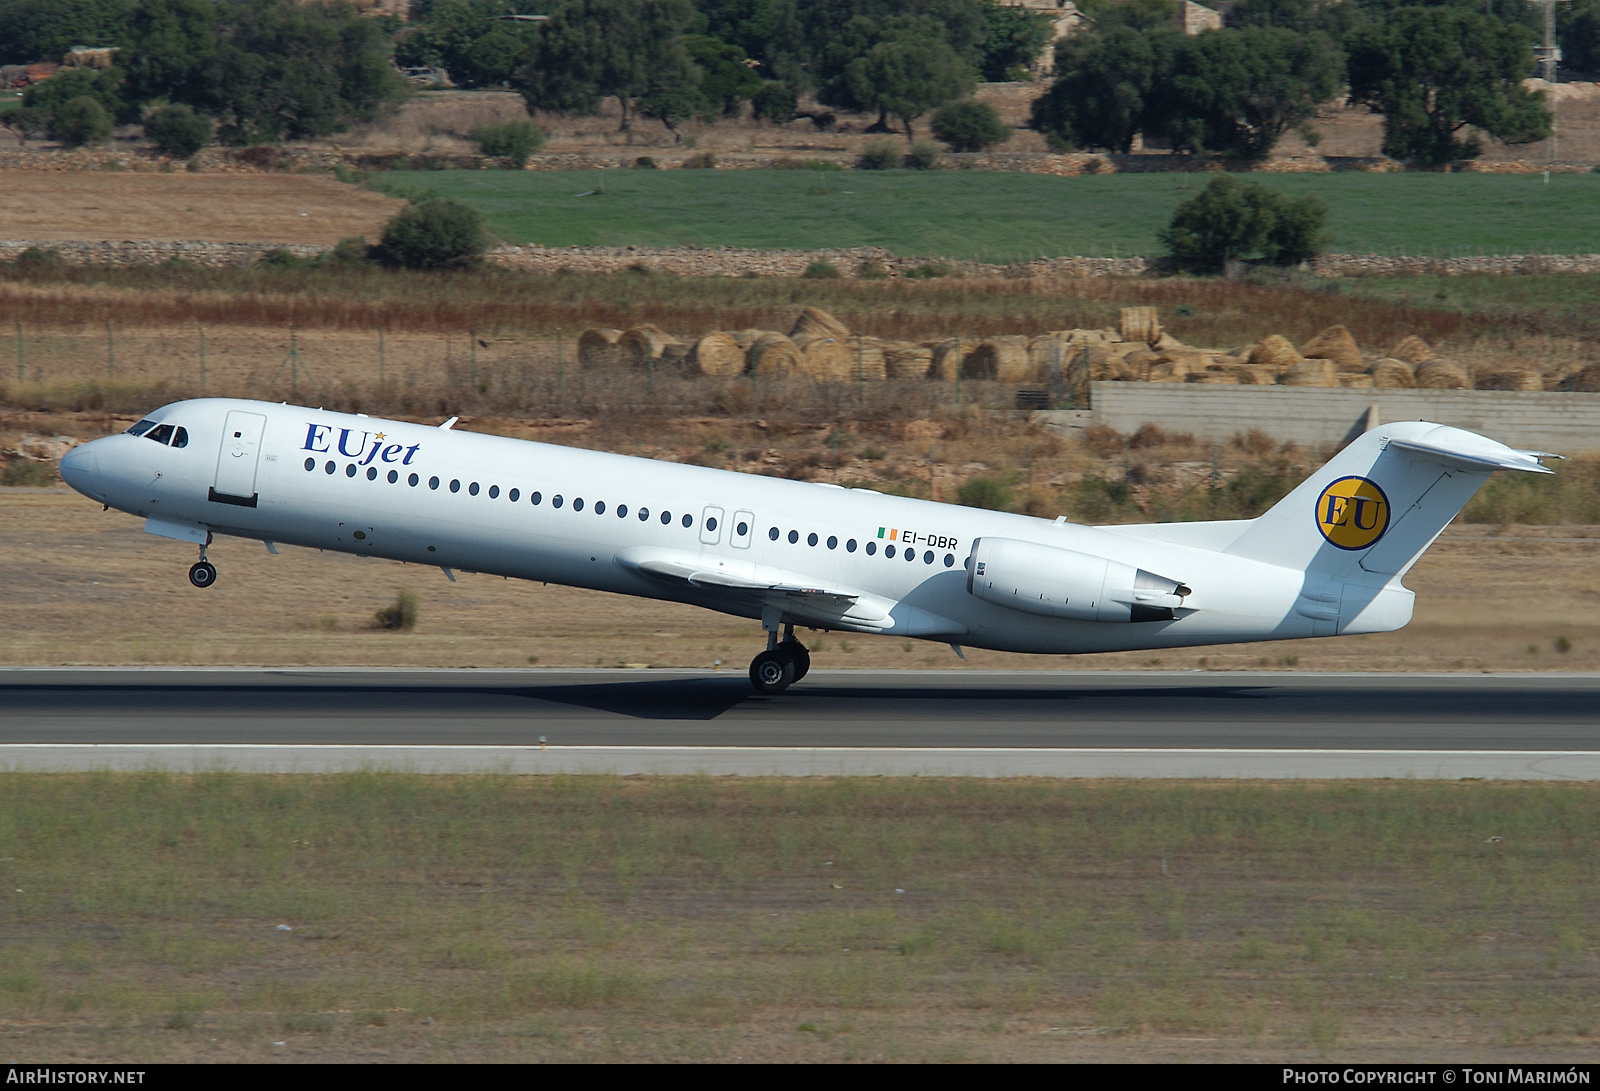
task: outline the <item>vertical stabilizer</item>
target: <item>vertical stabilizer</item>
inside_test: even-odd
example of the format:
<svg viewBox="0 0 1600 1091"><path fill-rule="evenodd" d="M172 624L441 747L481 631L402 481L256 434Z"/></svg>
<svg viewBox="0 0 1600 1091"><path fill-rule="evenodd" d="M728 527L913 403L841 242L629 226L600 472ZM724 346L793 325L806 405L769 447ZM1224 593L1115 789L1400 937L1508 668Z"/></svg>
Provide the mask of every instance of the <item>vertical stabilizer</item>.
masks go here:
<svg viewBox="0 0 1600 1091"><path fill-rule="evenodd" d="M1519 451L1468 431L1426 422L1404 422L1377 427L1358 438L1250 526L1224 552L1325 577L1381 582L1405 572L1496 469L1551 473L1539 461L1541 453Z"/></svg>

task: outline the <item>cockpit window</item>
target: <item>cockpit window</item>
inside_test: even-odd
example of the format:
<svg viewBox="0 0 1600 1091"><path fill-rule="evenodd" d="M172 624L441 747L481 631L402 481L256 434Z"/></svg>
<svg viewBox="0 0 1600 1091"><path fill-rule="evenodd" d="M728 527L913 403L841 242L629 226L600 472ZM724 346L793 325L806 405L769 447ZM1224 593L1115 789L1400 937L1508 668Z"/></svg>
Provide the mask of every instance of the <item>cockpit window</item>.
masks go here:
<svg viewBox="0 0 1600 1091"><path fill-rule="evenodd" d="M171 446L175 448L185 448L190 440L186 429L180 426L176 430Z"/></svg>
<svg viewBox="0 0 1600 1091"><path fill-rule="evenodd" d="M166 424L161 424L145 434L145 438L147 438L164 445L168 444L171 440L174 432L174 426Z"/></svg>
<svg viewBox="0 0 1600 1091"><path fill-rule="evenodd" d="M154 427L156 422L150 419L143 419L133 425L127 430L127 434L138 436L144 434Z"/></svg>

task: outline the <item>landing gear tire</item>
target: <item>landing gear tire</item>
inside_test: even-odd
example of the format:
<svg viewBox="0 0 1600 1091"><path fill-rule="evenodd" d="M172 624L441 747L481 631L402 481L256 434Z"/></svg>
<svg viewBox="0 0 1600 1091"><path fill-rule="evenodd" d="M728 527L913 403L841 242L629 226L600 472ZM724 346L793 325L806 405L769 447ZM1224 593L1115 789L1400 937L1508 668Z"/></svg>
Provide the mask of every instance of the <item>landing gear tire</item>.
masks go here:
<svg viewBox="0 0 1600 1091"><path fill-rule="evenodd" d="M188 576L192 585L198 588L206 588L214 584L217 578L217 571L214 565L208 561L199 561L190 568Z"/></svg>
<svg viewBox="0 0 1600 1091"><path fill-rule="evenodd" d="M795 659L776 650L769 650L758 654L751 663L749 675L751 682L756 691L764 695L775 695L781 693L797 680Z"/></svg>
<svg viewBox="0 0 1600 1091"><path fill-rule="evenodd" d="M804 678L809 671L811 663L809 652L804 646L797 641L791 639L780 642L777 649L778 653L787 655L792 661L794 665L794 681L798 682Z"/></svg>

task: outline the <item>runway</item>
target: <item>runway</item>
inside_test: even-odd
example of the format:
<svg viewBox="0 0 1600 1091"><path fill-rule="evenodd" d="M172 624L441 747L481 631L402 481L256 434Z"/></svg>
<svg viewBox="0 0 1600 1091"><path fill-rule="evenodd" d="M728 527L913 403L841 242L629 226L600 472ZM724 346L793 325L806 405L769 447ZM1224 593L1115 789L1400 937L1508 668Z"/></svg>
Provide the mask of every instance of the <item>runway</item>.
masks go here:
<svg viewBox="0 0 1600 1091"><path fill-rule="evenodd" d="M1588 675L1333 675L1191 672L817 672L779 697L755 697L741 674L688 671L514 671L286 669L60 669L0 669L0 768L35 770L110 768L232 769L269 772L394 768L420 771L1047 776L1244 777L1481 777L1600 780L1600 678Z"/></svg>

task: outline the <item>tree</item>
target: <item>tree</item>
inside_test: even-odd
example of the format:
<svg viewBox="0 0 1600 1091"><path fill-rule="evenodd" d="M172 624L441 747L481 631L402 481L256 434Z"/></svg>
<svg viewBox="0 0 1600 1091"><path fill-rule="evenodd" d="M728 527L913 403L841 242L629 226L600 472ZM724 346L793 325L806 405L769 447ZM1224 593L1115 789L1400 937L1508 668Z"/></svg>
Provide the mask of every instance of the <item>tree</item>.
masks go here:
<svg viewBox="0 0 1600 1091"><path fill-rule="evenodd" d="M129 0L0 0L0 64L26 63L43 60L60 61L63 54L77 45L112 46L120 44L119 35L133 3Z"/></svg>
<svg viewBox="0 0 1600 1091"><path fill-rule="evenodd" d="M1573 11L1561 11L1563 22L1560 38L1563 63L1581 71L1590 72L1600 70L1600 2L1592 1L1586 4L1573 5Z"/></svg>
<svg viewBox="0 0 1600 1091"><path fill-rule="evenodd" d="M493 86L513 78L515 71L530 60L537 30L526 24L499 21L498 16L518 13L523 9L509 0L435 0L412 26L396 37L395 45L396 63L407 66L436 66L446 68L453 82L466 86Z"/></svg>
<svg viewBox="0 0 1600 1091"><path fill-rule="evenodd" d="M1302 34L1276 27L1251 27L1243 29L1214 31L1187 38L1173 54L1174 68L1156 94L1151 128L1166 132L1178 150L1220 153L1233 158L1263 159L1288 130L1314 117L1317 105L1335 96L1342 81L1345 57L1329 38L1320 32Z"/></svg>
<svg viewBox="0 0 1600 1091"><path fill-rule="evenodd" d="M1030 124L1059 146L1097 148L1127 154L1145 125L1150 98L1160 76L1169 66L1167 59L1181 44L1181 34L1169 27L1147 34L1121 25L1102 33L1077 35L1058 44L1056 54L1057 80L1032 106Z"/></svg>
<svg viewBox="0 0 1600 1091"><path fill-rule="evenodd" d="M377 21L361 16L351 6L335 3L294 4L288 0L211 0L216 8L215 45L191 67L183 83L171 90L170 97L218 119L220 139L234 145L321 136L346 129L352 122L374 118L382 107L406 93L405 83L389 62L389 43Z"/></svg>
<svg viewBox="0 0 1600 1091"><path fill-rule="evenodd" d="M135 104L157 99L182 101L186 88L192 87L218 49L217 28L223 11L208 0L141 0L131 13L125 31L126 48L117 58L128 74L124 91Z"/></svg>
<svg viewBox="0 0 1600 1091"><path fill-rule="evenodd" d="M489 245L481 214L475 208L447 198L432 198L402 209L386 225L378 248L378 257L386 264L410 269L433 270L467 267L477 263Z"/></svg>
<svg viewBox="0 0 1600 1091"><path fill-rule="evenodd" d="M701 35L687 35L683 40L686 52L702 72L698 90L705 102L703 113L714 119L717 115L736 116L744 102L749 101L764 88L763 81L750 64L742 50L713 37Z"/></svg>
<svg viewBox="0 0 1600 1091"><path fill-rule="evenodd" d="M1384 155L1434 166L1481 154L1481 144L1475 135L1456 136L1470 125L1507 143L1523 143L1543 139L1550 133L1551 115L1542 95L1522 88L1521 81L1532 74L1534 64L1528 32L1494 17L1450 7L1401 7L1381 21L1353 32L1349 38L1349 97L1384 115Z"/></svg>
<svg viewBox="0 0 1600 1091"><path fill-rule="evenodd" d="M194 155L210 142L214 133L214 127L210 119L195 114L190 107L179 105L171 105L155 110L144 122L144 133L158 148L172 156L186 159Z"/></svg>
<svg viewBox="0 0 1600 1091"><path fill-rule="evenodd" d="M472 132L472 139L478 144L480 153L488 157L504 159L511 165L519 169L525 165L530 155L544 144L545 133L529 120L509 120L481 125Z"/></svg>
<svg viewBox="0 0 1600 1091"><path fill-rule="evenodd" d="M966 99L945 105L932 117L931 128L934 136L956 152L977 152L1005 142L1011 135L1011 128L1002 122L994 108L987 103Z"/></svg>
<svg viewBox="0 0 1600 1091"><path fill-rule="evenodd" d="M112 117L96 99L88 95L80 95L55 109L50 116L50 137L70 146L104 142L110 137L113 127Z"/></svg>
<svg viewBox="0 0 1600 1091"><path fill-rule="evenodd" d="M515 80L530 108L594 112L603 98L615 97L621 112L620 131L628 131L637 105L648 96L644 109L659 116L675 117L692 90L697 94L698 74L684 46L683 33L693 14L687 0L572 0L552 17L535 38L531 61L517 72Z"/></svg>
<svg viewBox="0 0 1600 1091"><path fill-rule="evenodd" d="M1004 82L1028 77L1027 72L1048 46L1055 36L1054 18L1047 13L1026 8L1003 5L992 0L983 0L979 5L985 31L978 67L983 79L990 82Z"/></svg>
<svg viewBox="0 0 1600 1091"><path fill-rule="evenodd" d="M847 76L852 96L869 108L899 119L904 126L908 142L915 142L913 123L924 114L971 91L976 83L976 72L945 42L918 34L905 34L886 38L850 65Z"/></svg>
<svg viewBox="0 0 1600 1091"><path fill-rule="evenodd" d="M1270 264L1293 264L1314 256L1324 244L1325 206L1315 197L1288 198L1260 183L1242 182L1230 174L1216 176L1204 191L1180 205L1159 237L1179 266L1205 274L1225 271L1228 261L1254 258Z"/></svg>
<svg viewBox="0 0 1600 1091"><path fill-rule="evenodd" d="M765 81L760 89L751 97L752 116L757 119L764 119L780 125L793 120L797 106L796 96L786 83L779 81Z"/></svg>
<svg viewBox="0 0 1600 1091"><path fill-rule="evenodd" d="M24 106L34 108L48 118L73 100L85 96L95 100L110 118L137 120L137 114L129 115L129 107L121 95L122 70L114 67L106 70L72 69L61 71L41 83L30 86L24 95Z"/></svg>

